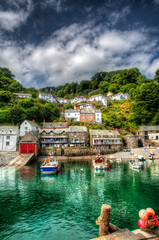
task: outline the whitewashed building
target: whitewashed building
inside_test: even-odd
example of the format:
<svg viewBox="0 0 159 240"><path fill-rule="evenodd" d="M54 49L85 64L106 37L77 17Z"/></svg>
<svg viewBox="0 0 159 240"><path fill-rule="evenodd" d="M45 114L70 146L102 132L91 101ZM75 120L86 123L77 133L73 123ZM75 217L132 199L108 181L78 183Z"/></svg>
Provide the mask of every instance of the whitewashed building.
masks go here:
<svg viewBox="0 0 159 240"><path fill-rule="evenodd" d="M71 98L71 103L79 103L87 101L87 98L84 96L78 96L76 97L72 99Z"/></svg>
<svg viewBox="0 0 159 240"><path fill-rule="evenodd" d="M72 100L68 99L57 97L56 99L59 103L64 104L70 103L70 101Z"/></svg>
<svg viewBox="0 0 159 240"><path fill-rule="evenodd" d="M130 97L128 93L122 94L124 93L120 93L113 95L111 98L111 100L115 100L119 101L122 100L126 100L130 98L128 97Z"/></svg>
<svg viewBox="0 0 159 240"><path fill-rule="evenodd" d="M80 121L80 110L74 109L66 109L65 111L65 115L64 116L66 120L70 122L71 121Z"/></svg>
<svg viewBox="0 0 159 240"><path fill-rule="evenodd" d="M14 95L16 95L20 98L32 98L32 94L28 93L30 94L24 93L14 93Z"/></svg>
<svg viewBox="0 0 159 240"><path fill-rule="evenodd" d="M117 131L113 130L95 130L91 129L89 130L90 134L90 145L93 146L101 146L106 145L104 146L108 145L110 146L113 145L117 145L121 147L122 143L120 135Z"/></svg>
<svg viewBox="0 0 159 240"><path fill-rule="evenodd" d="M37 133L40 129L40 127L34 122L36 121L32 121L26 120L20 125L20 136L24 136L27 132L36 131Z"/></svg>
<svg viewBox="0 0 159 240"><path fill-rule="evenodd" d="M102 123L102 114L100 110L98 109L96 110L95 111L95 122L98 123Z"/></svg>
<svg viewBox="0 0 159 240"><path fill-rule="evenodd" d="M57 103L57 101L55 97L50 93L51 94L42 93L40 90L38 97L38 98L43 99L49 102L53 103Z"/></svg>
<svg viewBox="0 0 159 240"><path fill-rule="evenodd" d="M0 151L16 151L16 147L18 143L19 135L19 130L18 126L0 126Z"/></svg>
<svg viewBox="0 0 159 240"><path fill-rule="evenodd" d="M150 140L155 140L153 141L158 142L159 140L159 125L154 125L150 126L139 126L138 133L139 136L144 136L144 138Z"/></svg>
<svg viewBox="0 0 159 240"><path fill-rule="evenodd" d="M88 100L91 102L95 102L101 104L106 107L107 107L107 98L104 96L100 94L99 95L95 95L91 96Z"/></svg>

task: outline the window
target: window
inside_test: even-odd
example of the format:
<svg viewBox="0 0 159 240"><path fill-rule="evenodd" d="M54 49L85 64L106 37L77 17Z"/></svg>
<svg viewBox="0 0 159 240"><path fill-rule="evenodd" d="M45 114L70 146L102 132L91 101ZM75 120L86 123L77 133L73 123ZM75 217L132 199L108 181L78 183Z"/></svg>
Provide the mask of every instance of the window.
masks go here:
<svg viewBox="0 0 159 240"><path fill-rule="evenodd" d="M9 146L10 144L10 142L6 142L6 146Z"/></svg>
<svg viewBox="0 0 159 240"><path fill-rule="evenodd" d="M72 137L71 139L71 143L73 143L74 142Z"/></svg>
<svg viewBox="0 0 159 240"><path fill-rule="evenodd" d="M24 123L27 124L27 122Z"/></svg>
<svg viewBox="0 0 159 240"><path fill-rule="evenodd" d="M29 128L25 127L25 131L26 130Z"/></svg>
<svg viewBox="0 0 159 240"><path fill-rule="evenodd" d="M79 132L77 132L77 136L79 136Z"/></svg>
<svg viewBox="0 0 159 240"><path fill-rule="evenodd" d="M14 131L10 130L10 134L11 133Z"/></svg>
<svg viewBox="0 0 159 240"><path fill-rule="evenodd" d="M7 136L6 139L10 139L10 136Z"/></svg>
<svg viewBox="0 0 159 240"><path fill-rule="evenodd" d="M92 119L92 117L89 118Z"/></svg>
<svg viewBox="0 0 159 240"><path fill-rule="evenodd" d="M71 136L74 136L74 132L71 132Z"/></svg>

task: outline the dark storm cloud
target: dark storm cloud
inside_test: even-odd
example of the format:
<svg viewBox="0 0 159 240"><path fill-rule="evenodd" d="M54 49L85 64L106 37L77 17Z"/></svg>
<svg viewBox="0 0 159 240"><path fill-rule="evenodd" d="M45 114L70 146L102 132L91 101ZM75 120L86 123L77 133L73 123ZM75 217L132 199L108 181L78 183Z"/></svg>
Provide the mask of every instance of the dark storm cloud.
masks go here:
<svg viewBox="0 0 159 240"><path fill-rule="evenodd" d="M148 0L135 1L127 0L120 1L100 0L96 1L84 0L77 1L67 0L48 0L44 1L32 0L7 0L0 8L0 52L0 66L5 66L10 68L16 76L16 79L26 86L33 86L37 87L50 86L56 86L67 82L78 81L85 79L90 79L93 74L99 71L108 71L125 68L138 67L142 73L152 77L159 66L158 29L158 20L159 0L148 1Z"/></svg>

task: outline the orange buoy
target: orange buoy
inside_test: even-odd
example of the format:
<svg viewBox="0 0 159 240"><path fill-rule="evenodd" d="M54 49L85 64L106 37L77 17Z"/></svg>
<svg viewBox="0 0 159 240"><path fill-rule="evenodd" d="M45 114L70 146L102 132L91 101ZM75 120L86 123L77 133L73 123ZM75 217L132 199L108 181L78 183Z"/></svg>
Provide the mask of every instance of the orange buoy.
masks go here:
<svg viewBox="0 0 159 240"><path fill-rule="evenodd" d="M146 214L147 218L155 216L155 211L151 208L147 208L146 210Z"/></svg>
<svg viewBox="0 0 159 240"><path fill-rule="evenodd" d="M146 210L140 210L139 214L140 218L146 221L148 218L146 214Z"/></svg>

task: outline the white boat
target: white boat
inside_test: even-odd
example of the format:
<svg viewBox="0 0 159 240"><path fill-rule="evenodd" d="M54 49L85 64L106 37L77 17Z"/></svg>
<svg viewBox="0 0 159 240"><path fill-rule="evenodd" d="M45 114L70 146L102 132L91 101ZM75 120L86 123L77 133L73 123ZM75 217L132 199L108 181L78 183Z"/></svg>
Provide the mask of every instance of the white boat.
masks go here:
<svg viewBox="0 0 159 240"><path fill-rule="evenodd" d="M132 169L139 169L137 170L141 169L141 164L135 160L131 160L130 159L129 164Z"/></svg>
<svg viewBox="0 0 159 240"><path fill-rule="evenodd" d="M41 166L40 169L42 174L50 174L48 175L56 174L60 169L60 164L57 162L55 157L51 156L48 158L47 158Z"/></svg>
<svg viewBox="0 0 159 240"><path fill-rule="evenodd" d="M94 158L93 157L92 162L94 170L105 170L110 168L109 164L108 166L108 161L102 156L98 156Z"/></svg>
<svg viewBox="0 0 159 240"><path fill-rule="evenodd" d="M143 155L138 155L138 160L139 162L143 162L146 161L146 160Z"/></svg>
<svg viewBox="0 0 159 240"><path fill-rule="evenodd" d="M155 160L155 153L151 152L149 152L149 156L148 154L149 160Z"/></svg>
<svg viewBox="0 0 159 240"><path fill-rule="evenodd" d="M116 162L120 163L121 161L122 163L122 158L121 157L117 157L116 160Z"/></svg>

